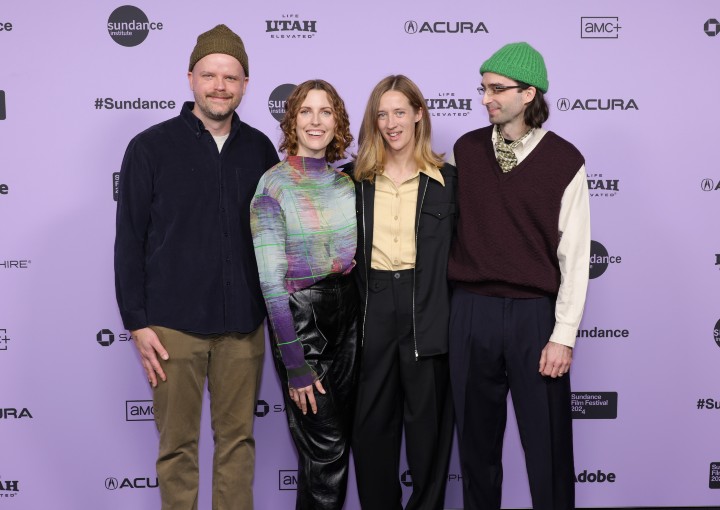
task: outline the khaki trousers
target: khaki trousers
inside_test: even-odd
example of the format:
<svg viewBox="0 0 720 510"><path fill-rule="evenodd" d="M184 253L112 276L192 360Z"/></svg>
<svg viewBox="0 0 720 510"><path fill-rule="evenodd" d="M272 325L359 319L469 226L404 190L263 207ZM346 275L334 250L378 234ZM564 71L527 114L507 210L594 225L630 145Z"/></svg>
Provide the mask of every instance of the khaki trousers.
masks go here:
<svg viewBox="0 0 720 510"><path fill-rule="evenodd" d="M253 420L265 346L263 325L250 334L197 335L157 326L152 327L169 354L169 360L160 362L167 378L166 382L160 381L154 391L154 415L160 438L158 459L156 465L159 481L163 510L197 510L199 473L198 448L202 402L206 376L210 395L211 422L215 445L213 460L212 510L253 510L252 488L255 458L255 444L253 434Z"/></svg>

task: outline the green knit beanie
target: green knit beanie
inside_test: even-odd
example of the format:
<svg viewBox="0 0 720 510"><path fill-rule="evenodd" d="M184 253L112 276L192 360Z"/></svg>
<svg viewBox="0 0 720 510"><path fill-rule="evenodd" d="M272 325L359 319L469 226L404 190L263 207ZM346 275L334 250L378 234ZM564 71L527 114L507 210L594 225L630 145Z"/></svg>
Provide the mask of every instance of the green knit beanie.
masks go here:
<svg viewBox="0 0 720 510"><path fill-rule="evenodd" d="M529 84L546 93L549 86L546 67L542 55L527 43L523 42L506 44L480 66L480 74L490 72L505 76L509 78Z"/></svg>
<svg viewBox="0 0 720 510"><path fill-rule="evenodd" d="M190 57L189 67L189 71L192 71L196 63L205 56L215 53L220 53L229 55L237 59L243 67L246 77L249 77L248 56L245 50L242 39L225 25L221 24L210 30L199 35L197 39L197 43Z"/></svg>

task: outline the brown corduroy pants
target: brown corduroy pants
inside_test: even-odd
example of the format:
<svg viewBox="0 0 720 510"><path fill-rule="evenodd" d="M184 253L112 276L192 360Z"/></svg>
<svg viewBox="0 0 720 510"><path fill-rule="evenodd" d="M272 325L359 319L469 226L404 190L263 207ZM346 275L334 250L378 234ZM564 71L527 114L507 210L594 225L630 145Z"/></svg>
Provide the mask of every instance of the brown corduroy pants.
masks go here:
<svg viewBox="0 0 720 510"><path fill-rule="evenodd" d="M160 382L154 391L154 415L160 438L157 468L163 510L196 510L198 506L198 483L199 479L198 448L202 402L206 377L210 396L211 423L215 440L213 463L212 510L253 510L252 486L255 460L255 444L253 434L253 421L265 347L263 326L250 334L196 335L161 327L151 326L169 353L169 361L159 360L168 379Z"/></svg>

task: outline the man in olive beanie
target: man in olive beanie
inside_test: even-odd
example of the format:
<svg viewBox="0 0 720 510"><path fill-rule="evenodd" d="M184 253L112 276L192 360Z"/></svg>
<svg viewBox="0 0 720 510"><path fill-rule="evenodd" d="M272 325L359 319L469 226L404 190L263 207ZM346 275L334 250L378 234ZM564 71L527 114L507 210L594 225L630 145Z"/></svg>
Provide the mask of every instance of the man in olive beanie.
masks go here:
<svg viewBox="0 0 720 510"><path fill-rule="evenodd" d="M491 125L464 134L453 146L458 175L459 222L449 261L448 276L454 286L451 307L449 352L466 510L500 509L502 477L502 446L506 420L507 395L510 390L524 450L533 505L536 510L574 510L574 475L569 370L588 285L590 245L589 197L583 156L573 145L542 126L550 113L544 95L550 88L543 56L527 43L519 42L503 46L480 66L482 104L486 107Z"/></svg>
<svg viewBox="0 0 720 510"><path fill-rule="evenodd" d="M163 510L196 510L198 506L198 444L203 393L206 380L211 397L210 410L215 445L213 466L212 509L251 510L255 454L253 421L264 351L263 321L266 314L258 276L249 221L249 204L261 175L279 161L276 150L266 135L241 121L235 111L245 93L248 82L248 57L240 37L222 24L200 35L190 58L188 81L195 100L184 104L178 116L145 130L130 141L121 166L116 225L115 256L116 296L124 326L130 330L148 380L153 390L154 416L160 439L157 469Z"/></svg>

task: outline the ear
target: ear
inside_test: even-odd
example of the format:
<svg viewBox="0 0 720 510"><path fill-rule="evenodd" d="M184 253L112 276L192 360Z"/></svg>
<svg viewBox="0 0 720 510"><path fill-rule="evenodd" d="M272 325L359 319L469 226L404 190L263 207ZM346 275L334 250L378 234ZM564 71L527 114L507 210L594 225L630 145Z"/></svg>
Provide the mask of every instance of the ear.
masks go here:
<svg viewBox="0 0 720 510"><path fill-rule="evenodd" d="M523 104L529 104L533 100L536 95L537 89L533 85L522 91L523 97Z"/></svg>
<svg viewBox="0 0 720 510"><path fill-rule="evenodd" d="M423 108L419 108L416 112L415 114L415 118L414 122L416 123L420 121L423 116L424 112L424 110Z"/></svg>
<svg viewBox="0 0 720 510"><path fill-rule="evenodd" d="M187 74L188 77L189 87L191 91L193 90L192 77L193 77L192 72L193 71L189 71Z"/></svg>
<svg viewBox="0 0 720 510"><path fill-rule="evenodd" d="M242 90L242 95L244 96L246 92L247 87L249 82L249 78L248 77L244 77L243 81Z"/></svg>

